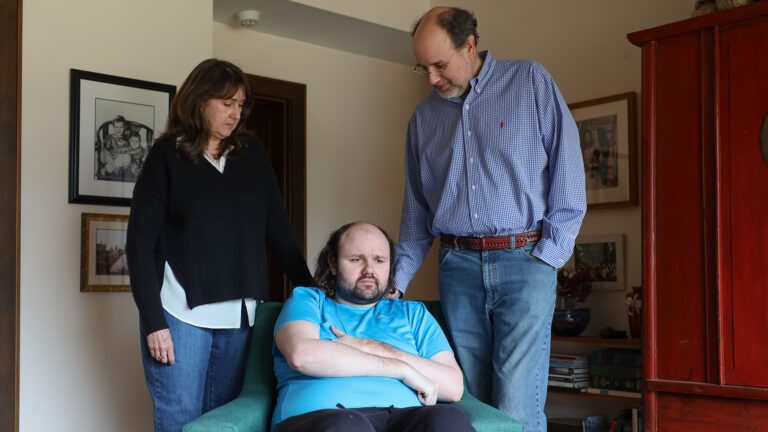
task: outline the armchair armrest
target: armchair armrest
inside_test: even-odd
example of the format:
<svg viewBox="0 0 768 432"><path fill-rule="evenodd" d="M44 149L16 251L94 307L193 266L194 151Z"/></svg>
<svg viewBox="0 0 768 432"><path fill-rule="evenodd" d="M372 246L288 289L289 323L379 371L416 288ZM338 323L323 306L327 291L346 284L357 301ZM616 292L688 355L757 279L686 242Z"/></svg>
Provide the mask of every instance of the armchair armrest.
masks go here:
<svg viewBox="0 0 768 432"><path fill-rule="evenodd" d="M209 412L182 427L184 432L244 432L269 431L273 407L273 402L271 398L258 395L241 395L232 401Z"/></svg>
<svg viewBox="0 0 768 432"><path fill-rule="evenodd" d="M503 412L493 407L482 402L471 395L465 385L465 389L462 399L453 404L464 412L477 432L523 432L523 425Z"/></svg>

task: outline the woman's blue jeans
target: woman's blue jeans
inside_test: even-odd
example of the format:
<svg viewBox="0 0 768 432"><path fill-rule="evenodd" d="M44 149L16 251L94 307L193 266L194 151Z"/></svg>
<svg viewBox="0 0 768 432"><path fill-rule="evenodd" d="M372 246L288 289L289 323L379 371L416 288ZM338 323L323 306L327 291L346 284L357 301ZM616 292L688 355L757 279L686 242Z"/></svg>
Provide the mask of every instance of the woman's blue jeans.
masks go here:
<svg viewBox="0 0 768 432"><path fill-rule="evenodd" d="M197 327L186 323L165 312L170 331L174 349L175 361L173 365L163 364L153 359L149 354L146 337L141 336L141 347L146 383L153 402L155 432L180 432L185 424L207 412L234 399L241 391L247 358L248 346L251 331L246 317L240 329L210 329Z"/></svg>
<svg viewBox="0 0 768 432"><path fill-rule="evenodd" d="M453 245L441 244L439 255L439 283L441 303L450 335L454 343L457 356L467 379L469 391L480 400L496 407L523 423L525 432L546 430L546 418L543 411L547 392L551 324L556 294L556 269L531 255L535 242L524 247L487 251L461 249Z"/></svg>

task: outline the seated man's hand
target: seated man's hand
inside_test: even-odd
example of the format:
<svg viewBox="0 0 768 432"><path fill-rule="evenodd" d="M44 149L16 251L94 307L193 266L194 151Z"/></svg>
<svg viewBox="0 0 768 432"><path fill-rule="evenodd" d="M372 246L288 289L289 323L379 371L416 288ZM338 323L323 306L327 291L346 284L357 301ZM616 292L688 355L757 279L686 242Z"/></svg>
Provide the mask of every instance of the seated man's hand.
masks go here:
<svg viewBox="0 0 768 432"><path fill-rule="evenodd" d="M401 381L416 392L420 401L425 405L435 405L437 400L438 390L438 384L415 369L406 365L404 378Z"/></svg>
<svg viewBox="0 0 768 432"><path fill-rule="evenodd" d="M374 339L363 338L359 338L345 334L332 325L330 330L339 338L333 341L336 342L341 343L352 347L369 354L376 355L381 357L394 358L398 350L390 345Z"/></svg>

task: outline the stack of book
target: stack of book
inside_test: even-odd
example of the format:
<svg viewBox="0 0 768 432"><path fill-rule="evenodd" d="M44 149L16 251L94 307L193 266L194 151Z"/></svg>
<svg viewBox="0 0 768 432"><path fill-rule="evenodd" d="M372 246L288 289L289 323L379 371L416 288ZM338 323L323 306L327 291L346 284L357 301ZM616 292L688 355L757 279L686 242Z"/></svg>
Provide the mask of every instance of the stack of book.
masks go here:
<svg viewBox="0 0 768 432"><path fill-rule="evenodd" d="M640 349L614 348L608 348L592 352L590 366L590 384L588 392L639 398L642 390L642 355Z"/></svg>
<svg viewBox="0 0 768 432"><path fill-rule="evenodd" d="M558 354L551 354L548 381L548 385L557 389L576 392L586 392L590 384L589 367L589 363L587 357L581 356Z"/></svg>

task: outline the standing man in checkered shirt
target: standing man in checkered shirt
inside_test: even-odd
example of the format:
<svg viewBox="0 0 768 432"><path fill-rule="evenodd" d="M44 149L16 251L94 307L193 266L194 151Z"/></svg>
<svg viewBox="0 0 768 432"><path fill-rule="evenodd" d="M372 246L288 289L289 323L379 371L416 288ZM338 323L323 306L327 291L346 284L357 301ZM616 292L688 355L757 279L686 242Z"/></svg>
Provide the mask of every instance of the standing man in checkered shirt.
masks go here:
<svg viewBox="0 0 768 432"><path fill-rule="evenodd" d="M424 15L413 30L414 72L424 75L435 89L415 109L408 126L405 160L406 185L402 215L395 287L403 293L427 253L435 237L440 237L439 270L440 295L448 327L472 394L524 423L525 431L546 431L545 405L550 347L550 329L556 294L556 272L569 258L586 209L584 171L576 125L559 91L548 72L536 62L495 60L489 51L477 52L477 21L470 11L454 8L434 8Z"/></svg>

